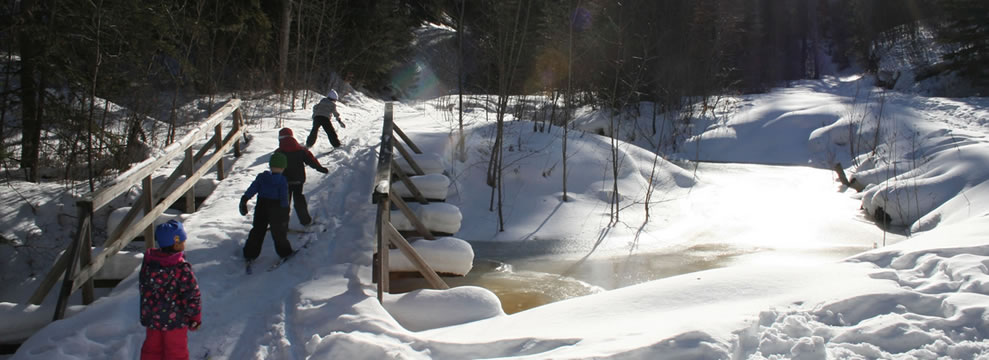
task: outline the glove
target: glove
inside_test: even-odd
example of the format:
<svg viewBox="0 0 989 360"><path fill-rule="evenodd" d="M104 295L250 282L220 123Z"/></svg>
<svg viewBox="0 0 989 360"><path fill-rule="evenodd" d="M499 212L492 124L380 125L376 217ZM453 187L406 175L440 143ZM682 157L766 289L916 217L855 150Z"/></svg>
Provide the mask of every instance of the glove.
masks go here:
<svg viewBox="0 0 989 360"><path fill-rule="evenodd" d="M346 125L339 119L337 119L337 120L339 124L342 128L346 128Z"/></svg>
<svg viewBox="0 0 989 360"><path fill-rule="evenodd" d="M243 198L242 199L239 205L239 210L241 214L242 215L246 216L248 214L247 199Z"/></svg>
<svg viewBox="0 0 989 360"><path fill-rule="evenodd" d="M316 170L321 173L326 174L328 173L328 169L324 167L320 167L322 168L317 168Z"/></svg>

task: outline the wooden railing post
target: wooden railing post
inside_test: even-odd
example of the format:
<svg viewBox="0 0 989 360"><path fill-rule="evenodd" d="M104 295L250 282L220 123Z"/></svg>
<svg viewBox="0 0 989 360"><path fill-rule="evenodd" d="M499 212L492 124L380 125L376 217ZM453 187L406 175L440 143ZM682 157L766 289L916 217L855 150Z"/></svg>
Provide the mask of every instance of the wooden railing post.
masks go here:
<svg viewBox="0 0 989 360"><path fill-rule="evenodd" d="M390 292L389 265L389 242L385 236L385 227L390 226L389 213L390 204L387 197L378 201L378 209L376 225L378 261L376 265L378 269L377 297L380 303L383 299L383 294Z"/></svg>
<svg viewBox="0 0 989 360"><path fill-rule="evenodd" d="M422 150L417 147L412 141L398 126L394 126L393 129L405 143L409 146L411 150L418 154L423 154Z"/></svg>
<svg viewBox="0 0 989 360"><path fill-rule="evenodd" d="M73 288L73 273L77 265L77 261L82 247L85 243L84 238L91 235L92 203L81 201L77 203L79 219L76 235L68 251L66 268L63 283L57 301L53 319L55 321L63 318L66 307Z"/></svg>
<svg viewBox="0 0 989 360"><path fill-rule="evenodd" d="M220 152L222 145L222 124L218 123L215 127L215 138L217 139L215 149L216 152ZM216 165L217 179L221 181L225 178L224 169L224 164L222 156Z"/></svg>
<svg viewBox="0 0 989 360"><path fill-rule="evenodd" d="M372 202L377 203L378 207L376 219L376 233L378 260L375 266L378 274L377 297L380 303L383 299L383 294L390 291L389 286L389 260L388 256L389 242L385 237L385 227L390 225L390 203L389 198L392 160L393 156L392 149L393 104L388 101L385 106L382 137L372 196Z"/></svg>
<svg viewBox="0 0 989 360"><path fill-rule="evenodd" d="M238 106L238 108L234 110L233 115L233 124L232 128L233 128L232 132L237 133L241 128L243 121L242 113ZM234 150L234 155L239 158L242 154L241 155L240 138L233 144Z"/></svg>
<svg viewBox="0 0 989 360"><path fill-rule="evenodd" d="M150 174L142 180L143 186L143 192L142 192L144 216L149 216L154 206L153 190L152 185L152 178ZM154 234L154 222L151 222L144 231L145 243L145 249L151 249L155 247Z"/></svg>
<svg viewBox="0 0 989 360"><path fill-rule="evenodd" d="M428 240L435 240L435 236L431 232L412 210L398 195L393 192L389 192L389 197L391 201L402 213L416 229L419 234Z"/></svg>
<svg viewBox="0 0 989 360"><path fill-rule="evenodd" d="M401 153L403 157L412 169L416 175L424 175L425 173L418 164L409 152L396 140L392 137L393 147L395 148Z"/></svg>
<svg viewBox="0 0 989 360"><path fill-rule="evenodd" d="M84 232L79 237L82 241L80 256L80 268L87 266L92 262L92 247L93 243L92 238L92 221L90 221L90 225L81 230ZM95 299L94 292L94 282L92 277L84 282L83 289L83 304L88 305L92 303ZM90 219L92 218L92 203L86 203L85 208L88 212Z"/></svg>
<svg viewBox="0 0 989 360"><path fill-rule="evenodd" d="M240 109L241 100L232 98L217 111L210 115L202 125L165 149L165 155L147 159L105 185L102 189L86 195L85 199L78 202L80 214L77 235L69 244L66 251L61 253L28 301L32 304L40 306L60 277L64 278L56 309L55 319L62 318L69 297L73 292L82 288L83 302L88 304L93 301L94 276L111 257L143 233L146 248L154 248L154 221L173 203L179 201L180 197L192 194L194 212L194 183L223 159L223 153L233 147L237 156L241 156L239 142L243 136L243 119ZM141 183L142 191L139 202L133 206L115 230L111 232L103 245L103 251L92 254L92 214L134 187L137 183ZM166 194L156 195L152 183L152 175L163 166L184 154L187 162L177 167L162 187ZM191 149L205 134L232 113L234 119L233 130L229 132L227 140L220 137L222 130L213 129L216 135L204 145L198 154L191 156ZM214 152L198 169L195 165L207 150L216 148ZM174 189L170 188L184 174L186 179ZM143 210L144 216L137 216Z"/></svg>
<svg viewBox="0 0 989 360"><path fill-rule="evenodd" d="M195 171L195 157L191 147L186 149L186 161L184 162L186 179L191 179ZM187 213L192 213L196 211L195 196L195 186L193 186L185 193L185 208ZM219 140L215 141L219 144Z"/></svg>

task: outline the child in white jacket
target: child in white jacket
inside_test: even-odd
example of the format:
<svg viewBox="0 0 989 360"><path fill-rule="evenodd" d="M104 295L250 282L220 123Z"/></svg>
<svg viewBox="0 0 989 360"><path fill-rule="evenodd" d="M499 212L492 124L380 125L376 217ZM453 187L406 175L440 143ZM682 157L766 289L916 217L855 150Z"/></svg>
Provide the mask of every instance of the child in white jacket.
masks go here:
<svg viewBox="0 0 989 360"><path fill-rule="evenodd" d="M306 142L306 148L312 148L318 137L318 131L321 126L325 131L331 144L335 148L341 147L341 143L334 128L331 123L330 117L334 116L341 127L345 129L345 125L341 120L340 115L337 111L336 106L336 102L338 95L336 91L331 89L327 96L313 107L313 125Z"/></svg>

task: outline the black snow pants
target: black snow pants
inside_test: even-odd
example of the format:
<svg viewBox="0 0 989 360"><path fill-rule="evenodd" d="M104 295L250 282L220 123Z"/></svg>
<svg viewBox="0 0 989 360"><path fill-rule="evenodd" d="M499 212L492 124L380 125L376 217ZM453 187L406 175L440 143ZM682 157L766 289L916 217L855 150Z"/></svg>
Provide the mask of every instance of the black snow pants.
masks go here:
<svg viewBox="0 0 989 360"><path fill-rule="evenodd" d="M303 192L303 187L304 183L288 184L290 201L292 204L297 215L299 222L304 226L309 225L313 220L308 211L308 206L307 201Z"/></svg>
<svg viewBox="0 0 989 360"><path fill-rule="evenodd" d="M341 143L334 128L331 123L330 118L323 116L313 116L313 126L307 139L305 147L310 148L314 145L318 138L318 130L322 127L326 134L331 144L334 148L340 147Z"/></svg>
<svg viewBox="0 0 989 360"><path fill-rule="evenodd" d="M279 199L258 198L253 221L253 226L249 233L248 238L243 249L243 254L244 258L249 260L257 258L260 254L262 245L268 229L270 228L276 251L281 258L290 255L293 251L287 238L287 234L289 214L288 208L282 208Z"/></svg>

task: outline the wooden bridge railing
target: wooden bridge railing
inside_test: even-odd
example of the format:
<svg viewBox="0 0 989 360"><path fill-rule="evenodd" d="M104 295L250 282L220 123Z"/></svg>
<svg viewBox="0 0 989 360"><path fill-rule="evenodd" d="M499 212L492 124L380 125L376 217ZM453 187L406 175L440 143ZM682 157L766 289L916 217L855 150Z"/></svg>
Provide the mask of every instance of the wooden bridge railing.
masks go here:
<svg viewBox="0 0 989 360"><path fill-rule="evenodd" d="M449 287L390 222L390 208L393 202L416 228L425 239L435 238L400 197L390 187L393 174L402 173L399 177L413 193L419 202L428 203L413 183L398 169L393 168L393 149L397 148L415 172L420 175L424 173L406 149L392 136L395 132L415 153L423 153L393 122L393 104L389 102L385 106L382 139L374 183L372 201L378 205L376 220L377 248L378 256L376 265L378 275L377 293L378 301L382 300L383 293L389 292L389 261L388 256L389 244L395 245L413 264L431 286L437 289L448 289Z"/></svg>
<svg viewBox="0 0 989 360"><path fill-rule="evenodd" d="M58 259L29 300L30 304L41 304L61 274L65 274L55 310L54 320L62 319L70 295L78 289L83 288L83 304L90 304L93 300L93 277L103 267L107 260L131 242L137 236L143 232L146 249L154 246L154 221L173 203L184 196L187 212L195 211L194 184L215 166L219 180L225 178L223 157L232 146L237 157L241 155L240 142L244 134L240 99L232 99L211 115L199 127L165 149L165 155L155 158L149 158L116 178L109 184L77 201L79 221L75 237L67 250ZM93 213L128 191L138 183L142 183L141 204L133 207L106 240L102 251L94 257L92 253L92 223ZM162 186L164 193L152 187L152 177L155 171L179 156L184 156L183 163L175 169ZM193 148L197 142L210 132L214 135L194 155ZM227 134L223 136L223 120L232 115L232 121ZM184 181L172 188L182 175L186 175ZM210 149L214 151L205 161L200 163Z"/></svg>

